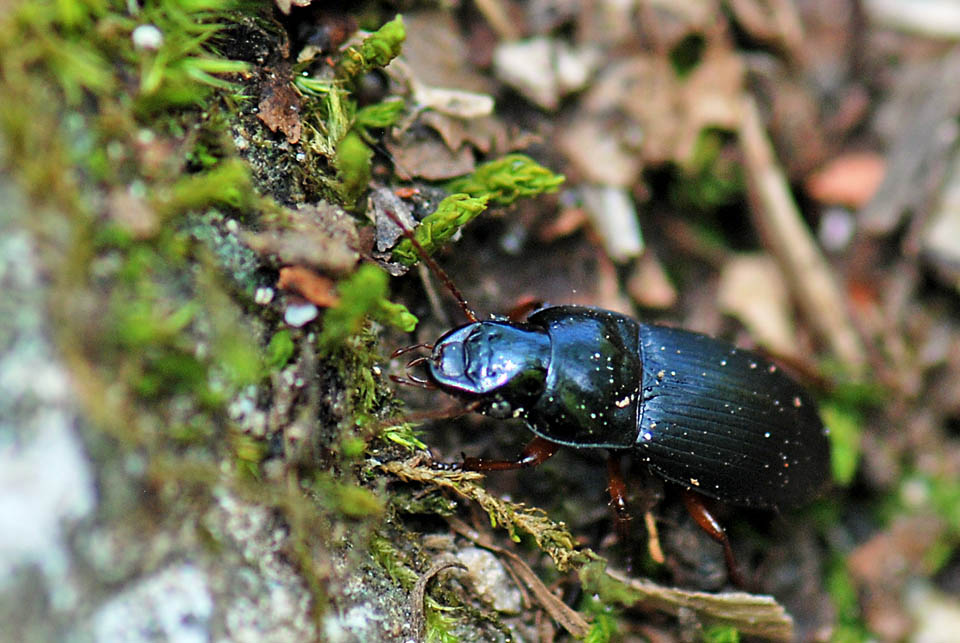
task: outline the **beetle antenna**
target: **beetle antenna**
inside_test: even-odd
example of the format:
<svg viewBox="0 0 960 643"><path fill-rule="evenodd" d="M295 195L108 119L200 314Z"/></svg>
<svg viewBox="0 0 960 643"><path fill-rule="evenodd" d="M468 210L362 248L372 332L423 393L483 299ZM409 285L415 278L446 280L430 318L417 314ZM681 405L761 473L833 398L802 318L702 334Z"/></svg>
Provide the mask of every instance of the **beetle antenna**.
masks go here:
<svg viewBox="0 0 960 643"><path fill-rule="evenodd" d="M406 377L394 375L390 375L390 379L394 382L398 384L429 390L436 390L437 387L433 383L426 379L416 376L408 374Z"/></svg>
<svg viewBox="0 0 960 643"><path fill-rule="evenodd" d="M432 351L434 347L432 344L426 343L420 343L413 345L409 346L400 348L396 350L391 354L391 358L394 359L399 357L409 352L420 349L426 349Z"/></svg>
<svg viewBox="0 0 960 643"><path fill-rule="evenodd" d="M447 274L431 256L427 253L423 247L416 239L414 234L405 225L393 211L385 209L384 213L400 228L404 237L410 241L420 258L440 279L455 298L464 314L470 322L478 323L479 319L462 294Z"/></svg>

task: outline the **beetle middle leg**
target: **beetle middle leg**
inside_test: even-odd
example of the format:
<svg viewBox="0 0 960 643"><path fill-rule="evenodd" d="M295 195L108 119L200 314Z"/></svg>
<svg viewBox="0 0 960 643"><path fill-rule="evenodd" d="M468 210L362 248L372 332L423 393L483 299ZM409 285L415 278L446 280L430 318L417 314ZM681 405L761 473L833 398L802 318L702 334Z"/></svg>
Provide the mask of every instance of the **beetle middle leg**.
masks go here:
<svg viewBox="0 0 960 643"><path fill-rule="evenodd" d="M611 452L607 459L608 489L610 497L610 505L613 509L617 534L620 542L626 544L631 542L630 516L627 500L627 486L621 470L621 453ZM655 520L650 510L646 509L643 514L648 537L647 548L651 559L658 564L663 564L664 557L659 540ZM627 570L632 569L633 565L632 555L628 553L627 564Z"/></svg>
<svg viewBox="0 0 960 643"><path fill-rule="evenodd" d="M682 497L687 511L697 523L709 536L722 545L728 573L733 584L741 588L746 587L746 582L737 565L733 550L725 530L706 505L702 496L689 489L682 489Z"/></svg>

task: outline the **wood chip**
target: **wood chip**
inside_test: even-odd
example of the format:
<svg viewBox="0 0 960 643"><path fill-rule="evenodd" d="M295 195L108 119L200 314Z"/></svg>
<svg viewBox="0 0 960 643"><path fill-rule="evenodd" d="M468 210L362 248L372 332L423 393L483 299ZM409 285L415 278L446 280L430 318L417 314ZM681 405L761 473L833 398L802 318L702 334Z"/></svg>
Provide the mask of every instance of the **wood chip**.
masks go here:
<svg viewBox="0 0 960 643"><path fill-rule="evenodd" d="M629 578L617 572L608 570L606 574L635 592L640 599L637 603L677 616L689 610L702 624L717 624L734 626L743 634L759 636L770 639L788 641L793 639L793 620L783 607L772 596L756 595L740 592L728 592L715 594L661 586L645 579Z"/></svg>
<svg viewBox="0 0 960 643"><path fill-rule="evenodd" d="M340 301L335 291L335 284L331 279L317 274L308 268L297 266L281 267L277 285L278 289L297 292L309 301L321 308L328 308L334 306Z"/></svg>

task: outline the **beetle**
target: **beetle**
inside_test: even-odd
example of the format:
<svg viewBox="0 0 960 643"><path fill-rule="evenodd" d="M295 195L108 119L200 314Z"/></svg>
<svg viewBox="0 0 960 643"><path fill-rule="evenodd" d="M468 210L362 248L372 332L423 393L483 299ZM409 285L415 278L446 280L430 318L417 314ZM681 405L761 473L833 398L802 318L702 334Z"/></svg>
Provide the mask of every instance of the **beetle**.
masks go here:
<svg viewBox="0 0 960 643"><path fill-rule="evenodd" d="M402 380L437 388L465 402L466 408L496 418L519 418L536 436L515 460L488 460L467 456L456 468L483 471L523 468L541 464L562 446L580 449L608 449L611 503L621 516L626 510L626 486L619 471L620 456L629 455L642 461L656 476L682 487L685 505L699 525L723 546L727 566L734 583L743 586L726 532L702 501L704 496L737 506L776 509L798 506L818 494L829 479L830 453L828 435L811 396L771 361L758 354L697 332L643 323L614 311L578 306L541 307L521 321L514 316L481 321L439 266L420 248L412 234L404 229L423 259L439 275L457 299L470 322L444 333L436 342L400 349L395 355L424 346L431 354L413 359L407 366L427 365L427 379Z"/></svg>

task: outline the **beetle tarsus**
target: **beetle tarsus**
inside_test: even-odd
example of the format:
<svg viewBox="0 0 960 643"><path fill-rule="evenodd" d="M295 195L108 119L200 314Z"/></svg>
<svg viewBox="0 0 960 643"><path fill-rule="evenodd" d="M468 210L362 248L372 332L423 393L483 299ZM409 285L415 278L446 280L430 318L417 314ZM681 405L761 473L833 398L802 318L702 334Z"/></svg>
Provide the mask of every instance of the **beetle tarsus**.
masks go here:
<svg viewBox="0 0 960 643"><path fill-rule="evenodd" d="M539 465L555 454L559 450L560 445L540 437L537 437L527 444L520 456L514 460L487 460L475 457L464 457L463 470L483 472L511 470L534 467Z"/></svg>
<svg viewBox="0 0 960 643"><path fill-rule="evenodd" d="M431 467L436 470L449 472L453 472L465 470L462 462L439 462L435 461L431 463Z"/></svg>

